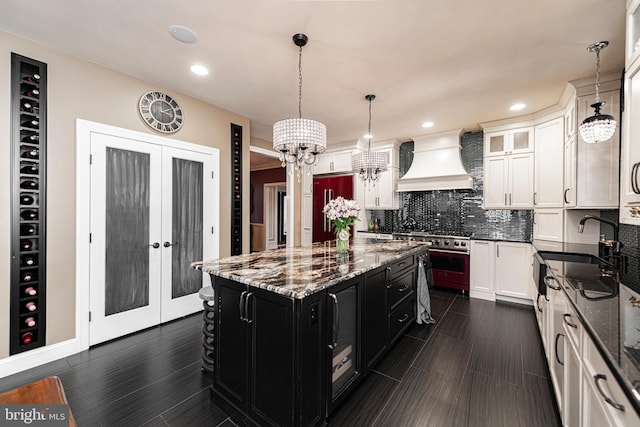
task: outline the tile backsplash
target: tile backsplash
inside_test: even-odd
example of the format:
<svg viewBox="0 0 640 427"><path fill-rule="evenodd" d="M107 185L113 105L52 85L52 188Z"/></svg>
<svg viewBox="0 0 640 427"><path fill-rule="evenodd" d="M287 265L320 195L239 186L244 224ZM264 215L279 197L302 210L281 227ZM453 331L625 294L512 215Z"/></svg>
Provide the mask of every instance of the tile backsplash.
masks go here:
<svg viewBox="0 0 640 427"><path fill-rule="evenodd" d="M418 229L430 229L460 231L472 233L477 237L529 241L532 235L533 215L532 210L483 210L482 205L484 176L483 169L483 131L464 133L461 137L461 155L464 167L474 180L474 190L450 190L419 192L406 192L400 194L400 209L387 211L371 211L372 217L381 219L381 230L386 231L394 231L402 229L402 223L410 217L416 221ZM413 159L413 141L400 144L399 155L399 172L401 177L408 169Z"/></svg>

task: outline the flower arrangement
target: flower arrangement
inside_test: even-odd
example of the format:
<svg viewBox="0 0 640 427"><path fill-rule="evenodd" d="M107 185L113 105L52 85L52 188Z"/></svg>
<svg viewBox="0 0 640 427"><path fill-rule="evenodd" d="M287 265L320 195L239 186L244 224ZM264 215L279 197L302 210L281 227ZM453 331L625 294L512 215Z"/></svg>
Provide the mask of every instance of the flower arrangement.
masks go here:
<svg viewBox="0 0 640 427"><path fill-rule="evenodd" d="M333 223L337 237L337 247L339 252L348 251L349 228L357 220L359 220L360 207L354 200L346 199L340 196L335 199L330 200L327 205L323 208L323 212Z"/></svg>
<svg viewBox="0 0 640 427"><path fill-rule="evenodd" d="M323 213L325 213L328 219L333 221L334 226L336 230L346 228L354 224L355 220L359 220L360 207L354 200L346 199L340 196L335 199L330 200L327 205L323 209Z"/></svg>

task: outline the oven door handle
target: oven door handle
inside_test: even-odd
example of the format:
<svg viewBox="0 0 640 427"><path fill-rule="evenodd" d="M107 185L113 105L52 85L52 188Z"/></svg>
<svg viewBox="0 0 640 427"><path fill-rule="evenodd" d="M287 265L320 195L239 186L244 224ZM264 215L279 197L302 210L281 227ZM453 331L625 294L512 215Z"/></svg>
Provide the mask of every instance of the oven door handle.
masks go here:
<svg viewBox="0 0 640 427"><path fill-rule="evenodd" d="M468 256L470 252L466 251L455 251L451 250L435 249L429 249L429 253L436 253L434 254L441 253L456 254L466 256L464 255Z"/></svg>

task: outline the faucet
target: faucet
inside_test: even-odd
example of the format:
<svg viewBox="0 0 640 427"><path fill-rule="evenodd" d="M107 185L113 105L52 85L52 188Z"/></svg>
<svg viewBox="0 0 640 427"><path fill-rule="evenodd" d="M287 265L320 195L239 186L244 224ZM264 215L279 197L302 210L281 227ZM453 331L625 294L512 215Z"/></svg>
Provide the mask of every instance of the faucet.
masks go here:
<svg viewBox="0 0 640 427"><path fill-rule="evenodd" d="M596 220L610 225L612 226L614 235L612 244L613 246L613 251L612 255L620 255L621 249L621 243L619 240L619 229L618 225L614 222L603 218L591 215L585 215L580 219L578 227L578 232L583 234L584 226L585 222L590 219ZM600 243L604 242L601 239Z"/></svg>

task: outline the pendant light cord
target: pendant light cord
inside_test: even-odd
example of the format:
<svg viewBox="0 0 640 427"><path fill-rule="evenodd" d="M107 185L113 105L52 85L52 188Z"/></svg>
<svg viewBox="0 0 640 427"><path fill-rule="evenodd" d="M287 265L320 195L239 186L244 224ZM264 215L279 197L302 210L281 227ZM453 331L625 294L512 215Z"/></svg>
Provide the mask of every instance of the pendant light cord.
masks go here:
<svg viewBox="0 0 640 427"><path fill-rule="evenodd" d="M596 49L596 68L597 66L596 73L596 94L595 103L600 102L599 92L600 88L600 52L601 48L599 47L597 48Z"/></svg>
<svg viewBox="0 0 640 427"><path fill-rule="evenodd" d="M370 153L370 146L372 137L371 132L371 120L372 100L374 99L370 98L369 101L369 111L368 130L368 137L369 135L368 142L368 150Z"/></svg>
<svg viewBox="0 0 640 427"><path fill-rule="evenodd" d="M299 72L299 97L298 101L299 106L298 111L299 109L299 118L302 118L302 46L299 46L299 68L298 66Z"/></svg>

